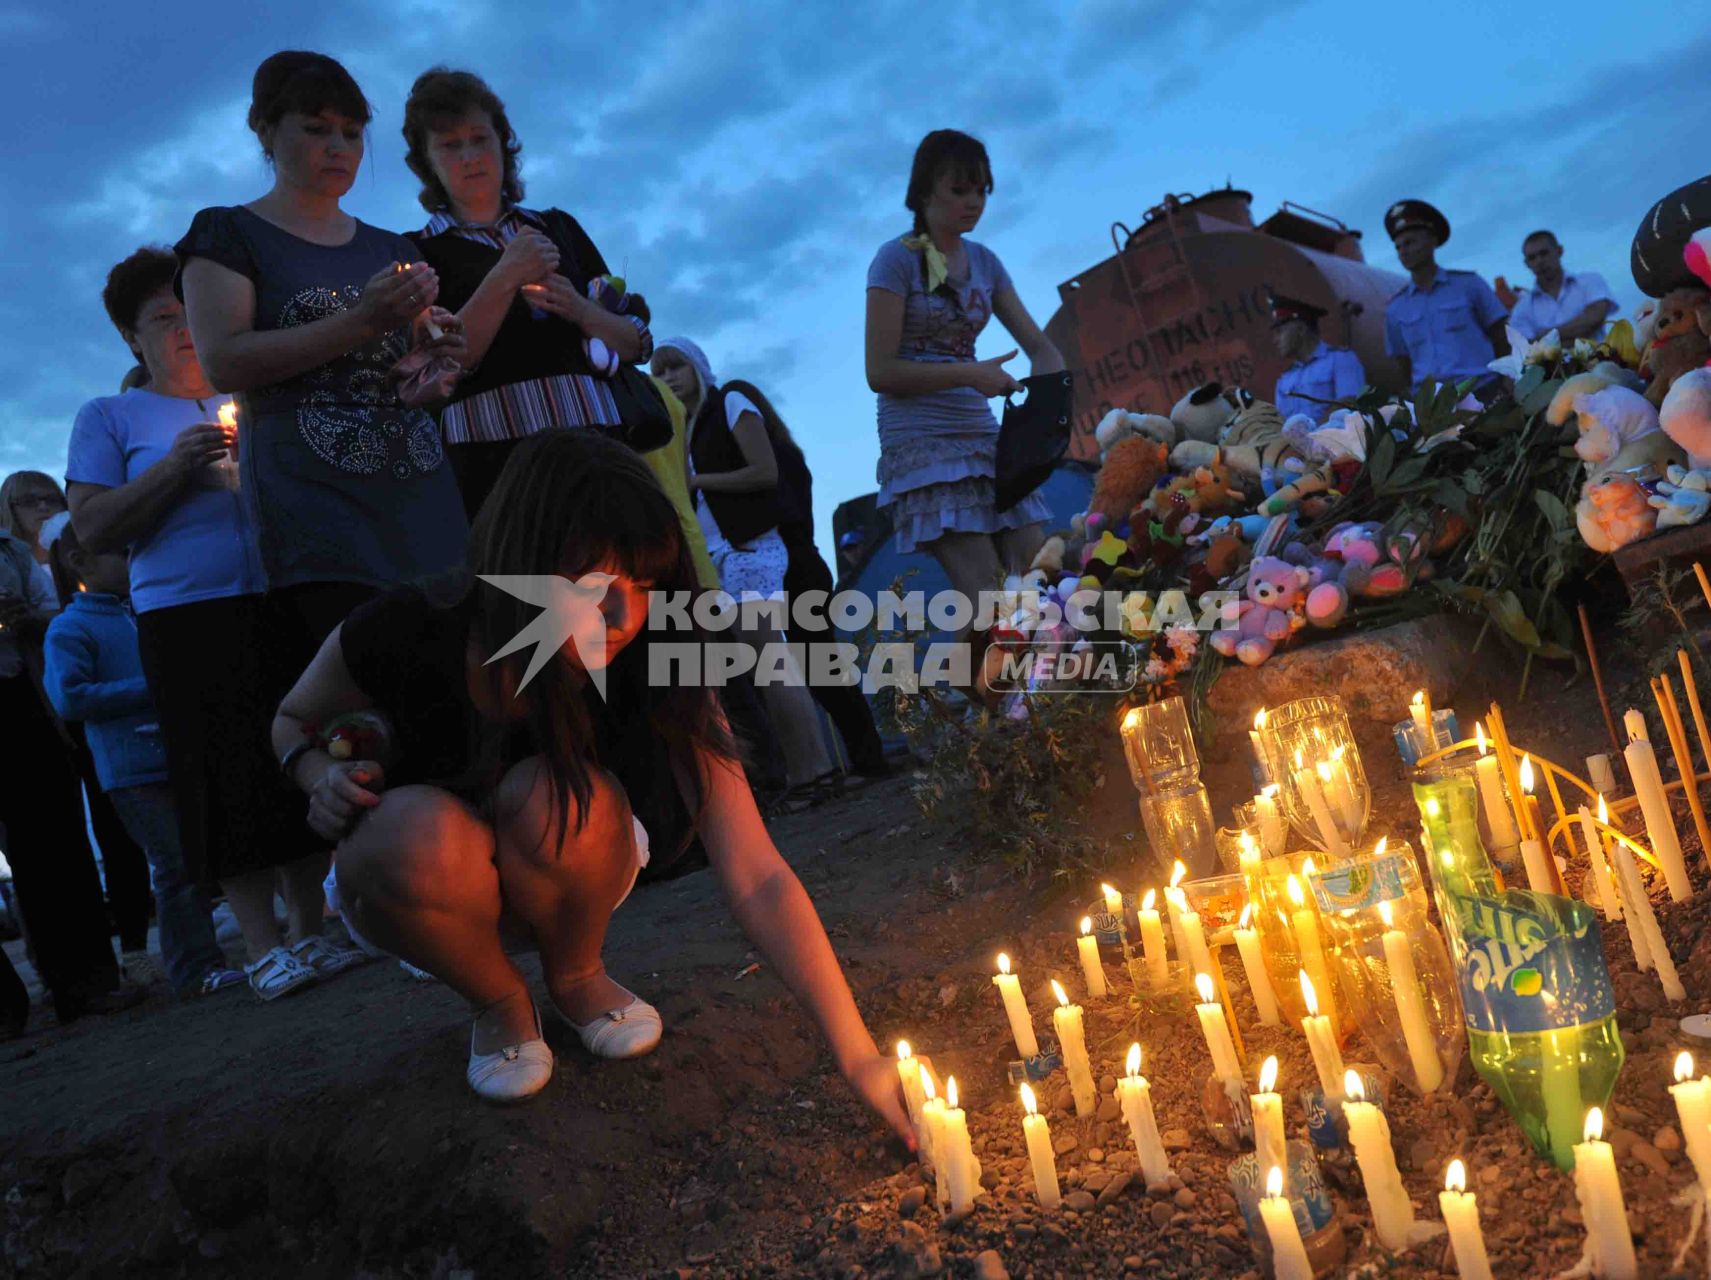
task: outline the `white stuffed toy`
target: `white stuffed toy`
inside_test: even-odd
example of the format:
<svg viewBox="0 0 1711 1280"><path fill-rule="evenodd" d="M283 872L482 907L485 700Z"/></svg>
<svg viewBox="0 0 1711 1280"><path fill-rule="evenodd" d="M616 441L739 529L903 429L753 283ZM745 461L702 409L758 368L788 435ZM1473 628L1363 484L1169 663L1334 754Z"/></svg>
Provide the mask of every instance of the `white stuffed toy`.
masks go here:
<svg viewBox="0 0 1711 1280"><path fill-rule="evenodd" d="M1095 428L1095 437L1099 447L1102 460L1118 442L1136 436L1144 436L1155 440L1169 448L1177 441L1177 426L1168 418L1160 415L1135 413L1119 408L1110 410Z"/></svg>
<svg viewBox="0 0 1711 1280"><path fill-rule="evenodd" d="M1690 466L1696 470L1711 469L1711 368L1696 368L1681 374L1674 381L1659 410L1659 424L1663 432L1686 452Z"/></svg>
<svg viewBox="0 0 1711 1280"><path fill-rule="evenodd" d="M1658 511L1657 524L1658 529L1698 524L1711 510L1711 472L1697 470L1689 471L1678 465L1670 465L1667 472L1667 478L1657 484L1659 493L1649 498L1649 505Z"/></svg>
<svg viewBox="0 0 1711 1280"><path fill-rule="evenodd" d="M1573 449L1586 464L1589 483L1609 472L1648 469L1655 475L1667 465L1680 460L1680 454L1669 438L1660 431L1658 416L1644 396L1626 386L1614 384L1599 373L1587 372L1568 379L1557 392L1546 412L1547 422L1559 426L1574 418L1580 432Z"/></svg>

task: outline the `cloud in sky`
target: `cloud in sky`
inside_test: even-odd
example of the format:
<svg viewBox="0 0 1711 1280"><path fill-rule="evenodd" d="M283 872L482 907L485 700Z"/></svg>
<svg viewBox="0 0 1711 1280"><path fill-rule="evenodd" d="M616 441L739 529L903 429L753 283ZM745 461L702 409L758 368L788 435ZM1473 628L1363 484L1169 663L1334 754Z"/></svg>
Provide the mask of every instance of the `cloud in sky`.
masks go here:
<svg viewBox="0 0 1711 1280"><path fill-rule="evenodd" d="M1533 226L1555 225L1569 247L1569 265L1601 270L1630 304L1626 239L1655 195L1702 174L1711 103L1699 88L1711 40L1711 19L1682 18L1653 37L1616 6L1583 6L1558 37L1530 45L1497 6L1450 0L1406 19L1350 0L1336 2L1087 0L1064 7L978 2L803 6L763 0L620 11L594 1L368 0L321 13L196 3L106 9L98 29L46 8L0 7L0 94L24 130L25 176L0 188L0 220L9 250L0 297L0 466L61 470L69 424L83 400L115 389L128 361L97 296L107 267L142 241L174 241L199 206L252 200L269 181L243 117L253 66L278 47L320 48L346 61L376 106L368 160L346 207L375 224L407 230L423 221L398 132L403 97L416 74L437 61L472 68L493 81L522 137L530 202L569 208L653 306L657 333L688 333L706 347L722 375L760 381L789 418L815 470L822 546L835 502L871 489L877 444L862 364L865 268L881 241L908 227L901 200L914 144L926 130L951 124L982 135L993 155L998 185L979 233L1008 263L1022 297L1042 326L1055 309L1057 284L1109 255L1111 221L1134 222L1164 194L1234 183L1255 191L1257 216L1289 198L1363 227L1370 260L1395 268L1378 220L1392 199L1415 194L1442 204L1456 226L1446 262L1524 281L1518 241ZM981 354L1013 346L994 325Z"/></svg>

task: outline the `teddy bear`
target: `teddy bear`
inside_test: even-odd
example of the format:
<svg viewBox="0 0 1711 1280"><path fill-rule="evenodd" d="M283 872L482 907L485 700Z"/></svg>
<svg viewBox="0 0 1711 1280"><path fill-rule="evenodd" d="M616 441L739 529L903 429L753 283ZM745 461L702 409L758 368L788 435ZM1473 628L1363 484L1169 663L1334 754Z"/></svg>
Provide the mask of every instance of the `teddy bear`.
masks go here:
<svg viewBox="0 0 1711 1280"><path fill-rule="evenodd" d="M1657 483L1658 492L1650 497L1649 505L1658 512L1657 529L1698 524L1711 510L1711 471L1689 470L1678 465L1670 465L1665 478Z"/></svg>
<svg viewBox="0 0 1711 1280"><path fill-rule="evenodd" d="M1173 406L1169 417L1176 427L1181 439L1190 439L1216 444L1223 428L1237 412L1253 401L1251 395L1239 388L1226 388L1219 382L1209 382L1193 389Z"/></svg>
<svg viewBox="0 0 1711 1280"><path fill-rule="evenodd" d="M1334 527L1327 539L1316 568L1310 571L1312 581L1304 607L1308 623L1322 628L1333 627L1345 617L1352 599L1385 599L1399 594L1409 586L1408 562L1416 556L1414 542L1382 544L1383 526L1377 522L1345 522Z"/></svg>
<svg viewBox="0 0 1711 1280"><path fill-rule="evenodd" d="M1663 400L1659 413L1659 426L1663 433L1686 453L1689 465L1692 469L1711 469L1711 369L1690 369L1678 377Z"/></svg>
<svg viewBox="0 0 1711 1280"><path fill-rule="evenodd" d="M1177 428L1169 418L1157 414L1137 413L1122 409L1113 409L1098 423L1094 435L1100 450L1102 460L1117 443L1136 436L1143 436L1156 440L1168 449L1177 442Z"/></svg>
<svg viewBox="0 0 1711 1280"><path fill-rule="evenodd" d="M1650 535L1656 528L1659 514L1650 504L1650 495L1633 476L1620 472L1611 472L1589 482L1583 490L1575 509L1577 527L1584 541L1593 551L1610 552Z"/></svg>
<svg viewBox="0 0 1711 1280"><path fill-rule="evenodd" d="M1644 353L1644 365L1652 375L1645 397L1655 406L1660 406L1676 379L1690 370L1705 366L1711 359L1711 291L1703 287L1683 285L1672 289L1661 298L1652 321L1650 337Z"/></svg>
<svg viewBox="0 0 1711 1280"><path fill-rule="evenodd" d="M586 292L589 298L611 314L636 317L647 323L651 318L648 306L642 295L629 293L624 278L608 274L593 278L588 283ZM587 337L583 343L588 362L598 376L609 379L616 374L621 364L620 357L599 338Z"/></svg>
<svg viewBox="0 0 1711 1280"><path fill-rule="evenodd" d="M1624 385L1615 384L1595 370L1569 377L1554 395L1545 413L1548 424L1561 427L1573 417L1580 431L1573 450L1586 464L1589 479L1613 471L1648 469L1658 474L1668 463L1679 460L1679 449L1659 427L1658 412L1646 398Z"/></svg>
<svg viewBox="0 0 1711 1280"><path fill-rule="evenodd" d="M1276 557L1258 557L1250 564L1243 598L1237 605L1237 622L1234 628L1220 628L1211 632L1210 643L1215 652L1227 657L1235 657L1249 667L1261 664L1299 629L1309 575L1307 570Z"/></svg>
<svg viewBox="0 0 1711 1280"><path fill-rule="evenodd" d="M1090 534L1099 527L1091 519L1097 516L1102 524L1114 525L1145 500L1168 470L1168 449L1163 443L1146 436L1134 436L1115 443L1106 455L1097 476L1088 509Z"/></svg>

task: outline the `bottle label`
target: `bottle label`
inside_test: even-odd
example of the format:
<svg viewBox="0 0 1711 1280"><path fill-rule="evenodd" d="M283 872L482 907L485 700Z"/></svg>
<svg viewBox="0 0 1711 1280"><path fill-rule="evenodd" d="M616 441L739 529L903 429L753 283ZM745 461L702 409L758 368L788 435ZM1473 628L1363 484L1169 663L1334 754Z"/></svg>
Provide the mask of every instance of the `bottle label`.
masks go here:
<svg viewBox="0 0 1711 1280"><path fill-rule="evenodd" d="M1472 895L1456 899L1452 942L1456 952L1466 1024L1475 1031L1517 1034L1537 1033L1599 1022L1614 1015L1614 999L1595 916L1589 911L1559 910L1552 905L1563 900L1526 891L1512 891L1500 897Z"/></svg>
<svg viewBox="0 0 1711 1280"><path fill-rule="evenodd" d="M1379 903L1404 898L1407 892L1403 876L1403 853L1399 851L1377 859L1364 859L1358 862L1334 865L1315 872L1310 880L1321 912L1357 910L1376 907Z"/></svg>

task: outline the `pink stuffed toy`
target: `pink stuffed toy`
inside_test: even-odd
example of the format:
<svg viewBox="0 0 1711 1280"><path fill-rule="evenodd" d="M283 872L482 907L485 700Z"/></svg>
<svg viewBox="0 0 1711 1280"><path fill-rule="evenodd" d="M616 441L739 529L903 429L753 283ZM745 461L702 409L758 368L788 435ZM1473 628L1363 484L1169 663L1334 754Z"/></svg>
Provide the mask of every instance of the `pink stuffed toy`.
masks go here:
<svg viewBox="0 0 1711 1280"><path fill-rule="evenodd" d="M1321 567L1314 575L1317 580L1306 598L1306 618L1312 625L1323 628L1335 626L1346 615L1351 599L1382 599L1400 594L1408 585L1407 569L1380 545L1382 526L1375 521L1336 525L1328 538L1322 555L1333 567L1328 571Z"/></svg>
<svg viewBox="0 0 1711 1280"><path fill-rule="evenodd" d="M1214 630L1210 638L1212 648L1224 657L1234 656L1247 665L1256 666L1263 662L1299 628L1306 589L1310 580L1308 570L1274 557L1260 557L1249 565L1245 598L1237 606L1237 623L1235 628Z"/></svg>

